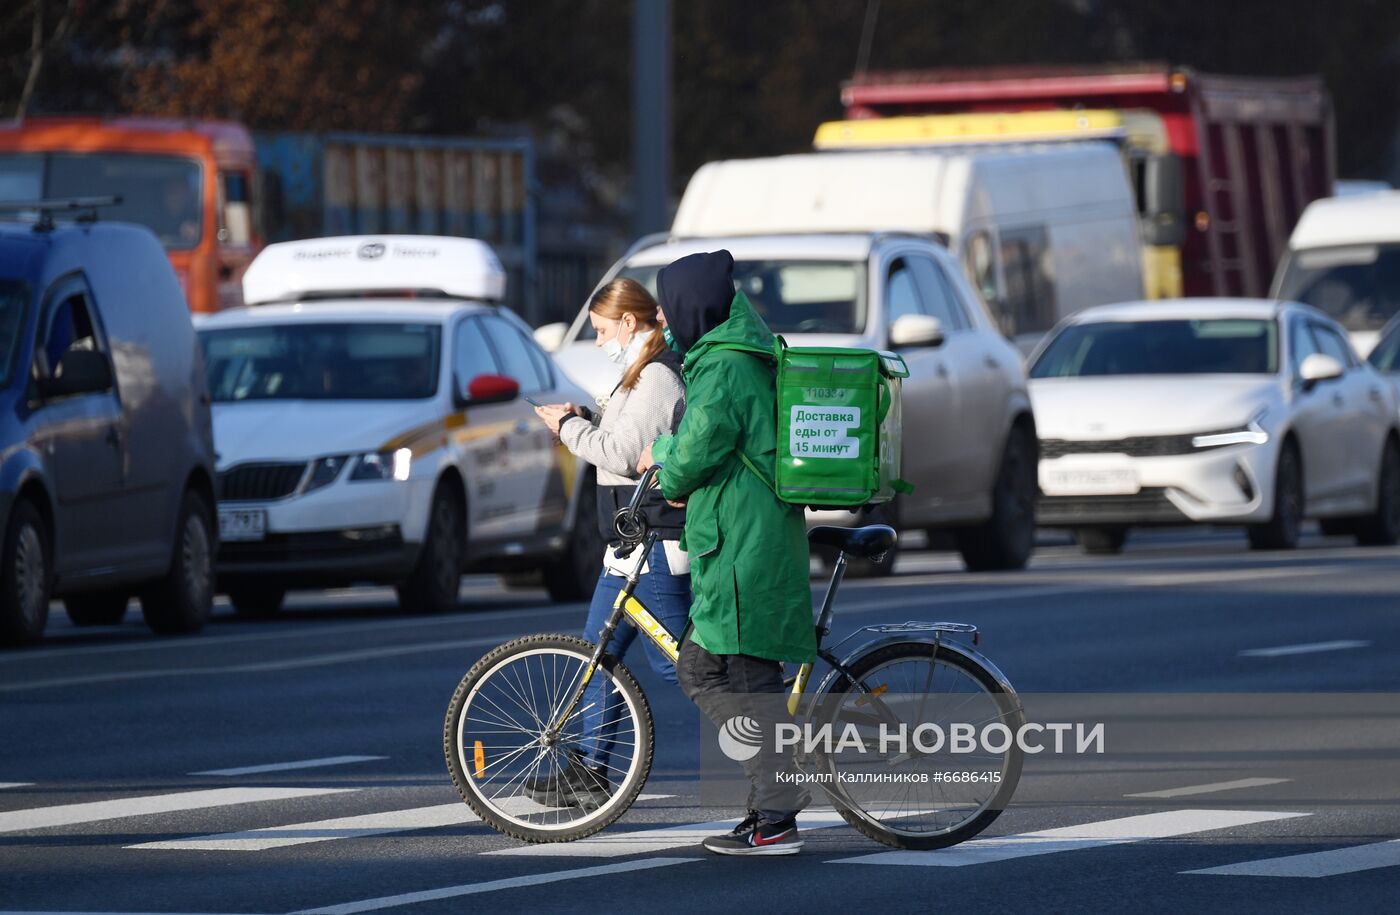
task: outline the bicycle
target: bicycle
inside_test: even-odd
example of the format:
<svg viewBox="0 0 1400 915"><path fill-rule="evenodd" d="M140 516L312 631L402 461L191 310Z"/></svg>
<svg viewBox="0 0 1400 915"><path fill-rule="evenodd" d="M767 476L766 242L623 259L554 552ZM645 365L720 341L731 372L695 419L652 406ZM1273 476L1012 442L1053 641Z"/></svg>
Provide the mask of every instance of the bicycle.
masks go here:
<svg viewBox="0 0 1400 915"><path fill-rule="evenodd" d="M531 634L488 651L463 677L451 698L444 726L444 750L452 780L463 799L492 829L527 842L568 842L599 832L624 814L640 793L653 763L654 735L649 703L629 669L606 651L621 621L634 625L674 661L680 643L633 594L655 540L639 507L660 465L644 473L628 505L617 512L613 527L624 544L620 556L638 555L596 643L568 634ZM817 527L809 531L809 542L839 550L815 624L819 657L830 669L810 696L806 695L814 664L803 663L789 679L788 712L813 734L828 724L836 735L854 726L857 735L898 734L894 726L912 719L927 727L936 716L960 714L959 722L1004 724L1013 736L1025 722L1020 700L1006 677L977 650L978 628L967 623L917 622L864 626L830 648L824 646L849 557L877 558L895 545L896 532L886 525L855 528ZM931 751L926 740L869 758L804 745L797 761L800 769L824 789L845 821L871 839L900 849L934 849L959 843L983 831L1006 806L1019 780L1023 753L1015 740L999 752L953 754L946 739ZM596 750L605 742L604 764L587 802L564 802L531 789L579 770L585 746ZM837 650L864 632L873 636L840 657ZM981 765L977 779L953 777ZM926 798L915 793L915 785L933 785ZM889 792L860 789L893 784Z"/></svg>

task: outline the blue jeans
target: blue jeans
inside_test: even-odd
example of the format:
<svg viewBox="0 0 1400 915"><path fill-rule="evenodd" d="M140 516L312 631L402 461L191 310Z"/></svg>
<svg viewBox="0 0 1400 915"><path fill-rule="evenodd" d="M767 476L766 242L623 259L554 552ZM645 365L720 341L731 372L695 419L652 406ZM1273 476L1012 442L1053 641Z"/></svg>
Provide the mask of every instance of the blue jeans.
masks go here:
<svg viewBox="0 0 1400 915"><path fill-rule="evenodd" d="M690 575L672 575L663 545L658 541L653 548L648 560L648 572L640 576L634 595L679 641L687 624L691 600ZM597 767L609 765L611 747L621 714L620 698L614 697L604 678L596 676L584 691L582 720L583 732L577 747L588 765ZM597 582L583 632L583 638L595 643L625 583L625 578L604 571ZM669 683L678 683L674 663L648 638L644 638L646 652L653 669ZM624 618L614 633L608 653L621 660L638 635L636 628Z"/></svg>

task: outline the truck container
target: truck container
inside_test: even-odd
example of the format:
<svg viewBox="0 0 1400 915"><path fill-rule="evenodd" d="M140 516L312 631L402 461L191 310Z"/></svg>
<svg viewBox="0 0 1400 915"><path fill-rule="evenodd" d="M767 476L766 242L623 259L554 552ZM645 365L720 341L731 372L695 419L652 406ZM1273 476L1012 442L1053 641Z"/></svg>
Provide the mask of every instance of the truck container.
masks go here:
<svg viewBox="0 0 1400 915"><path fill-rule="evenodd" d="M262 132L255 134L258 164L262 174L263 218L269 243L325 236L380 234L416 234L473 237L488 242L497 253L508 273L507 302L530 323L539 323L533 282L536 272L536 231L534 197L534 153L531 141L344 133Z"/></svg>
<svg viewBox="0 0 1400 915"><path fill-rule="evenodd" d="M841 87L846 116L851 120L925 114L1018 112L1063 109L1119 110L1123 113L1143 243L1147 251L1149 293L1160 296L1189 295L1263 296L1298 215L1312 200L1330 195L1335 178L1334 120L1330 96L1319 77L1273 78L1208 75L1158 62L1097 67L1014 68L866 73Z"/></svg>

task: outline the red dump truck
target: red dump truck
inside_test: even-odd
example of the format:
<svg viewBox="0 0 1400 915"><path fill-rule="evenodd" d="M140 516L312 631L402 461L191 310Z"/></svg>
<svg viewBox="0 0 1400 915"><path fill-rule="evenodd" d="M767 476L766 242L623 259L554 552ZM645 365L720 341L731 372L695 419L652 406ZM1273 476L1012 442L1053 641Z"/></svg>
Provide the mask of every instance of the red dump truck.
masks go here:
<svg viewBox="0 0 1400 915"><path fill-rule="evenodd" d="M1126 128L1126 160L1136 188L1150 295L1264 295L1294 224L1309 201L1330 195L1335 177L1334 123L1330 95L1319 77L1265 78L1207 75L1157 62L1103 67L974 69L865 73L841 87L846 116L849 120L970 112L1017 112L1062 109L1108 109L1122 112Z"/></svg>

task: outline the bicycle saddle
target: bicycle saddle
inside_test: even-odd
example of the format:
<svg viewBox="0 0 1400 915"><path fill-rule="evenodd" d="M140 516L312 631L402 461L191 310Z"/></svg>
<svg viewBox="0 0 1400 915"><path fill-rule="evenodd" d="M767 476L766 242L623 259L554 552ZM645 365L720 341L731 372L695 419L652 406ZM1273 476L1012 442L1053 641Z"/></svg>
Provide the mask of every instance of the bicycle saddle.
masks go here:
<svg viewBox="0 0 1400 915"><path fill-rule="evenodd" d="M895 545L897 537L895 530L888 525L877 524L856 528L850 528L831 526L817 526L808 531L809 544L834 547L852 556L867 558L886 552Z"/></svg>

